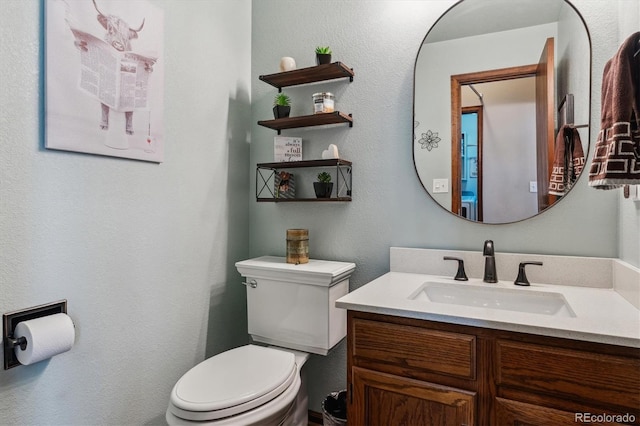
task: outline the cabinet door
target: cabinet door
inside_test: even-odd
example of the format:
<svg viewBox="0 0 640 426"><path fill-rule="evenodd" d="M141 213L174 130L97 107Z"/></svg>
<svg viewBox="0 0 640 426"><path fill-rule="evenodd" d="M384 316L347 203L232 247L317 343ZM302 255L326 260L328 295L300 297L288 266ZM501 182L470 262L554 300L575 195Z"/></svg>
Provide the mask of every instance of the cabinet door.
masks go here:
<svg viewBox="0 0 640 426"><path fill-rule="evenodd" d="M475 424L476 406L476 393L417 380L374 371L353 366L352 373L352 401L348 410L348 423L355 425L382 426L393 425L398 426L407 425L436 426L452 425L459 426L464 425L471 426Z"/></svg>

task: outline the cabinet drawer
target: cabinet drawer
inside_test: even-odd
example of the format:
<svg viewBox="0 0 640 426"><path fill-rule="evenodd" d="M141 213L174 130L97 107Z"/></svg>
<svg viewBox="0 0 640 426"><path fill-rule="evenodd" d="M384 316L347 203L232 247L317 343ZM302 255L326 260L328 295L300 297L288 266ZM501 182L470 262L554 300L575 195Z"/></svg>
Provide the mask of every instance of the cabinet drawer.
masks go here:
<svg viewBox="0 0 640 426"><path fill-rule="evenodd" d="M496 424L506 426L531 425L537 425L544 424L558 426L575 426L579 424L576 419L584 415L571 412L563 411L537 405L519 402L501 398L496 398L495 405L495 412Z"/></svg>
<svg viewBox="0 0 640 426"><path fill-rule="evenodd" d="M496 381L499 386L510 386L574 400L591 401L597 404L604 404L621 407L640 407L640 359L609 355L523 343L500 340L496 344L497 368Z"/></svg>
<svg viewBox="0 0 640 426"><path fill-rule="evenodd" d="M375 360L384 364L393 364L412 371L419 370L447 375L472 380L476 379L476 336L427 329L408 325L388 323L355 318L351 325L353 355L356 361L360 358Z"/></svg>

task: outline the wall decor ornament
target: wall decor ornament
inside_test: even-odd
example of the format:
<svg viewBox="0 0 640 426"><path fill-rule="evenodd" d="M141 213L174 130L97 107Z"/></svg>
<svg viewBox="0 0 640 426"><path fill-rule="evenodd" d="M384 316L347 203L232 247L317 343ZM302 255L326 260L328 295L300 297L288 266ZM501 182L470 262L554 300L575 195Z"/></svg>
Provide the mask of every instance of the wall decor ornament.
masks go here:
<svg viewBox="0 0 640 426"><path fill-rule="evenodd" d="M146 0L125 3L107 0L77 1L45 0L46 42L45 64L46 82L45 146L49 149L79 152L162 163L164 155L163 81L164 77L163 43L164 12Z"/></svg>
<svg viewBox="0 0 640 426"><path fill-rule="evenodd" d="M309 262L309 233L308 229L287 229L286 234L286 262L297 265L307 263Z"/></svg>
<svg viewBox="0 0 640 426"><path fill-rule="evenodd" d="M339 158L339 154L337 146L334 144L330 144L326 150L323 150L322 155L322 159L337 159Z"/></svg>
<svg viewBox="0 0 640 426"><path fill-rule="evenodd" d="M296 137L274 136L274 162L283 162L302 161L302 137Z"/></svg>
<svg viewBox="0 0 640 426"><path fill-rule="evenodd" d="M438 132L433 132L429 129L426 133L422 133L421 140L420 138L418 142L421 144L421 148L430 151L434 148L438 148L438 142L440 142L442 138L438 137Z"/></svg>
<svg viewBox="0 0 640 426"><path fill-rule="evenodd" d="M290 57L282 57L279 64L280 71L283 72L291 71L296 69L296 63L294 58Z"/></svg>
<svg viewBox="0 0 640 426"><path fill-rule="evenodd" d="M274 186L275 198L287 199L291 199L295 198L295 179L294 174L285 171L281 171L275 174L274 179Z"/></svg>

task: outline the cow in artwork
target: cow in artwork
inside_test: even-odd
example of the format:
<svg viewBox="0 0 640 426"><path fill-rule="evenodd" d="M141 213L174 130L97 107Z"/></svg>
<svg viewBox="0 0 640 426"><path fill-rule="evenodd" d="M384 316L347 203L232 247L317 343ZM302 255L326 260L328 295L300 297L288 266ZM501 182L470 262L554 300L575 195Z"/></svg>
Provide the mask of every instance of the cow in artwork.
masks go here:
<svg viewBox="0 0 640 426"><path fill-rule="evenodd" d="M138 38L138 33L144 28L144 18L141 24L137 29L132 29L129 24L119 17L114 15L106 15L100 11L96 3L96 0L92 0L95 8L98 13L97 20L106 31L104 40L118 51L123 52L132 51L131 40ZM101 104L102 114L100 125L101 129L107 130L109 125L109 116L110 108L103 103ZM133 111L125 111L126 128L126 132L129 136L133 134ZM151 64L147 64L147 70L151 71Z"/></svg>

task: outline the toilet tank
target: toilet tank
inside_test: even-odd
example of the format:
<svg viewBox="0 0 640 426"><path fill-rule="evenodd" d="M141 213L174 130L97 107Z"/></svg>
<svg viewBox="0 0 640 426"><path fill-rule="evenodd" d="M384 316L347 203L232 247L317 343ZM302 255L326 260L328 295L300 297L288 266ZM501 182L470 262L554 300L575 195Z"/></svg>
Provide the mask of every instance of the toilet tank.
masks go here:
<svg viewBox="0 0 640 426"><path fill-rule="evenodd" d="M354 263L310 259L306 264L289 264L284 257L266 256L237 262L236 267L247 283L247 297L248 331L254 341L317 354L326 355L330 349L346 336L346 310L335 308L335 301L349 292L349 278L355 267Z"/></svg>

